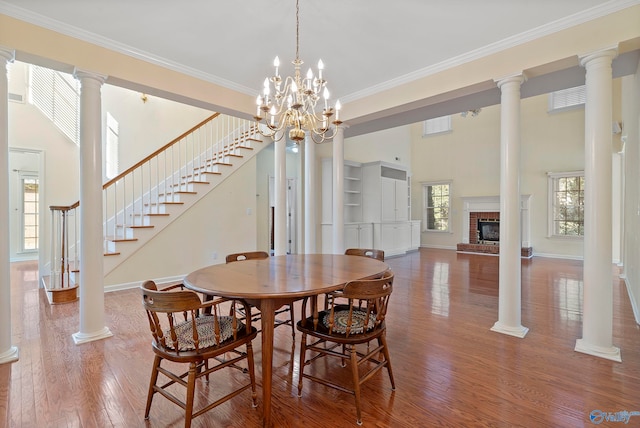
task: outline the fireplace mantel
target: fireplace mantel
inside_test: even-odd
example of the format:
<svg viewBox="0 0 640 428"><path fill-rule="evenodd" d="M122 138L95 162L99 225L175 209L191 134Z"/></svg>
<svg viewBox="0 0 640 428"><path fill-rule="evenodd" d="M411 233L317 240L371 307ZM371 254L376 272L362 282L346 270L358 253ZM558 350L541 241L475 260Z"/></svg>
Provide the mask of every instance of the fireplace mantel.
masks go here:
<svg viewBox="0 0 640 428"><path fill-rule="evenodd" d="M475 212L500 212L500 196L470 196L468 197L462 197L463 205L462 232L462 239L464 244L469 244L469 231L470 213ZM530 236L530 205L531 195L521 195L520 208L521 206L521 242L523 248L531 247Z"/></svg>

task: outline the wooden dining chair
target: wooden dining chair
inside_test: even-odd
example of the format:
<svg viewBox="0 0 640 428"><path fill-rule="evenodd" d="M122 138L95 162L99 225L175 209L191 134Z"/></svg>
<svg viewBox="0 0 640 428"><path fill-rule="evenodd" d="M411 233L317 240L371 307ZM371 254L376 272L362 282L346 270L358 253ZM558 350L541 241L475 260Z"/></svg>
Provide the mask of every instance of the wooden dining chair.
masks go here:
<svg viewBox="0 0 640 428"><path fill-rule="evenodd" d="M370 257L384 262L384 251L377 249L354 248L350 248L345 251L345 255L354 255L359 256Z"/></svg>
<svg viewBox="0 0 640 428"><path fill-rule="evenodd" d="M357 424L362 425L361 408L361 385L383 368L387 369L392 389L395 390L395 386L387 344L385 319L394 277L392 271L387 271L380 279L352 281L346 284L342 290L334 292L329 309L318 312L317 298L307 298L303 300L301 318L296 327L302 334L300 354L300 368L298 386L298 396L302 396L303 379L308 379L350 394L355 396ZM323 357L333 357L344 362L350 359L350 368L352 372L352 385L346 385L338 380L331 368ZM375 340L378 345L373 349L369 349L369 343ZM318 370L311 371L313 364L319 364ZM338 303L346 299L347 304ZM358 302L363 302L361 308ZM307 352L312 355L307 358Z"/></svg>
<svg viewBox="0 0 640 428"><path fill-rule="evenodd" d="M286 305L281 309L276 311L275 314L274 328L283 325L289 325L291 328L292 336L295 346L295 322L293 305ZM226 256L226 263L255 259L265 259L269 258L269 253L262 251L253 251L249 252L243 252L230 254ZM259 311L255 308L255 314L251 320L254 321L258 321L261 319ZM288 318L283 318L281 314L288 314ZM241 306L239 310L242 310Z"/></svg>
<svg viewBox="0 0 640 428"><path fill-rule="evenodd" d="M351 255L356 256L369 257L380 261L384 261L385 254L383 250L376 249L360 248L350 248L345 250L345 255ZM329 307L332 297L331 293L325 294L325 310Z"/></svg>
<svg viewBox="0 0 640 428"><path fill-rule="evenodd" d="M185 289L180 283L158 290L154 281L145 281L140 287L143 306L146 311L153 340L152 347L155 354L144 417L148 420L154 395L158 393L179 406L185 411L185 428L190 428L192 419L231 399L246 390L251 389L252 406L257 407L257 400L252 341L257 336L257 330L248 323L242 323L233 311L229 311L228 305L243 305L247 314L251 314L251 307L243 301L224 298L215 298L203 304L197 293ZM238 367L238 363L246 366L244 373L248 373L248 382L243 382L231 392L225 395L219 394L207 404L194 411L194 399L197 379L204 376L208 384L210 375L226 367ZM188 370L182 373L181 366L174 363L188 364Z"/></svg>

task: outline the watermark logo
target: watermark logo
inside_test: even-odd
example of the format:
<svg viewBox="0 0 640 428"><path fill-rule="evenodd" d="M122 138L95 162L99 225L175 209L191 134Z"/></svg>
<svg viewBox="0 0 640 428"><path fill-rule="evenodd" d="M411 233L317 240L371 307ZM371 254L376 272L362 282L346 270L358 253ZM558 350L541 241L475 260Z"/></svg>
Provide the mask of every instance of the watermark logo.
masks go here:
<svg viewBox="0 0 640 428"><path fill-rule="evenodd" d="M626 411L626 410L615 412L607 412L599 410L593 410L590 414L590 419L592 423L596 424L600 424L603 422L622 422L628 424L632 416L640 416L640 411Z"/></svg>

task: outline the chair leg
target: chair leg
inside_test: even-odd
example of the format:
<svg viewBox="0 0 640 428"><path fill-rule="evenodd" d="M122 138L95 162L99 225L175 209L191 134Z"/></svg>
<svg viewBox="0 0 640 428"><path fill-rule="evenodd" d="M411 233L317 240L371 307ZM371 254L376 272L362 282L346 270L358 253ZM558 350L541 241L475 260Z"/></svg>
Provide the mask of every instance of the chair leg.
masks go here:
<svg viewBox="0 0 640 428"><path fill-rule="evenodd" d="M150 411L151 405L155 391L155 386L159 375L158 368L160 365L162 358L156 355L154 359L150 381L146 406L144 418L148 420Z"/></svg>
<svg viewBox="0 0 640 428"><path fill-rule="evenodd" d="M299 375L298 386L298 397L302 397L303 375L305 365L306 351L306 335L304 332L302 335L300 353Z"/></svg>
<svg viewBox="0 0 640 428"><path fill-rule="evenodd" d="M351 358L351 365L353 381L354 392L356 407L357 421L356 421L358 425L362 425L361 411L360 404L360 382L358 366L358 357L355 345L352 345L350 350Z"/></svg>
<svg viewBox="0 0 640 428"><path fill-rule="evenodd" d="M256 383L254 365L254 358L252 344L251 342L248 342L246 346L247 360L248 369L250 378L252 394L252 407L257 407L258 405L257 400Z"/></svg>
<svg viewBox="0 0 640 428"><path fill-rule="evenodd" d="M387 343L386 339L386 335L383 333L378 339L379 345L383 346L383 350L385 361L389 376L392 387L392 390L395 390L395 383L393 375Z"/></svg>
<svg viewBox="0 0 640 428"><path fill-rule="evenodd" d="M195 362L191 362L189 366L188 378L187 383L187 390L185 408L185 428L190 428L193 415L193 411L195 390L195 386L196 368L197 364Z"/></svg>

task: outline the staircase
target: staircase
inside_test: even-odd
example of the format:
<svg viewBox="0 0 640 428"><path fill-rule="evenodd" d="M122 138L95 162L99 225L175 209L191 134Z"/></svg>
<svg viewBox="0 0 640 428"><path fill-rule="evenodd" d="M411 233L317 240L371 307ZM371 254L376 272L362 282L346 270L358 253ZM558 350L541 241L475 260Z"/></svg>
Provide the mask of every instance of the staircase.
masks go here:
<svg viewBox="0 0 640 428"><path fill-rule="evenodd" d="M259 137L254 122L216 113L112 179L103 185L104 275L108 274L212 190L227 177L258 153L265 145ZM51 206L52 222L50 276L42 279L51 304L77 300L76 286L76 275L79 270L79 229L78 202L69 206Z"/></svg>

